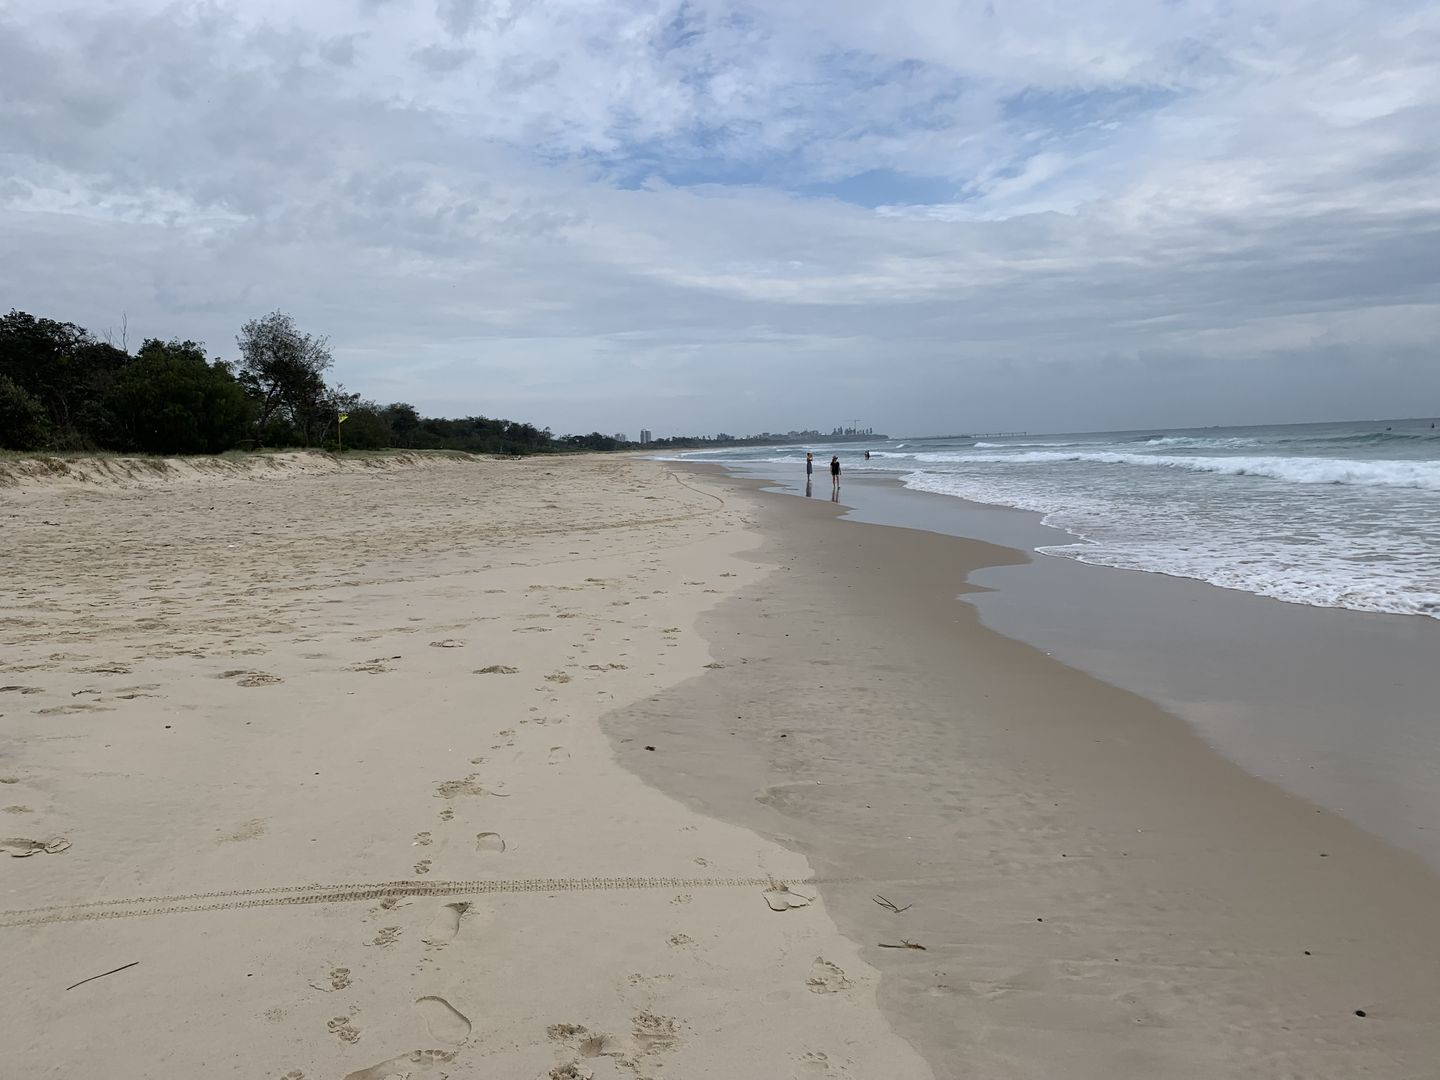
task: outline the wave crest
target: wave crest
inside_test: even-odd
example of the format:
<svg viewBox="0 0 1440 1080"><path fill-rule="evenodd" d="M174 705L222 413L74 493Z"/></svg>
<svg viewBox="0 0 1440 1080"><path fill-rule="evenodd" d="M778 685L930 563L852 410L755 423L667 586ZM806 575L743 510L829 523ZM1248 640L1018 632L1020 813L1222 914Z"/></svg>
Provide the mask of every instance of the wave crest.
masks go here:
<svg viewBox="0 0 1440 1080"><path fill-rule="evenodd" d="M1338 458L1311 458L1270 456L1186 457L1118 452L1055 452L1033 451L1006 455L928 454L915 455L918 462L941 464L985 464L989 465L1086 463L1168 468L1196 472L1243 476L1257 476L1299 484L1324 484L1410 488L1440 492L1440 461L1369 461Z"/></svg>

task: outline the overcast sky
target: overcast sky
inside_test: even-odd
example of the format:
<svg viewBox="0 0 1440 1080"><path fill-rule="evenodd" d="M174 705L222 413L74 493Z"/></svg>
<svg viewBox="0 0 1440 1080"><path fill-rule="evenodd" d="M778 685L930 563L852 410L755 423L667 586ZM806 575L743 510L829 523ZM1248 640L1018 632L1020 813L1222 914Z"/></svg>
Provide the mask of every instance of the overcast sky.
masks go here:
<svg viewBox="0 0 1440 1080"><path fill-rule="evenodd" d="M408 400L429 414L506 416L566 431L729 431L860 424L896 434L984 429L1075 430L1435 414L1440 410L1440 11L1434 0L1092 0L777 0L765 3L651 0L0 0L0 304L117 333L128 312L132 348L142 336L195 338L229 359L242 321L278 308L333 342L338 380L380 402Z"/></svg>

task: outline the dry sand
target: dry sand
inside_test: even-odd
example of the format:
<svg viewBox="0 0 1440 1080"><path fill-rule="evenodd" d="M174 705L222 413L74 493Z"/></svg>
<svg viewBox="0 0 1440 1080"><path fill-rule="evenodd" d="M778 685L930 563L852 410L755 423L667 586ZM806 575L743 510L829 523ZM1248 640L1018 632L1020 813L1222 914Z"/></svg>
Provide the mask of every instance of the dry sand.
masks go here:
<svg viewBox="0 0 1440 1080"><path fill-rule="evenodd" d="M342 465L321 457L288 456L238 462L0 465L0 537L7 572L0 587L0 819L0 944L5 960L3 1076L107 1078L663 1077L930 1077L932 1069L892 1030L877 1006L877 974L833 923L803 855L687 808L618 766L598 720L707 672L713 652L695 631L698 615L769 573L751 558L753 496L652 463L609 458L509 462L396 457Z"/></svg>
<svg viewBox="0 0 1440 1080"><path fill-rule="evenodd" d="M942 1078L1054 1080L1281 1078L1432 1080L1440 1074L1440 881L1418 859L1228 763L1161 709L981 627L972 606L954 600L975 568L1025 561L1016 551L929 533L839 520L830 502L765 494L755 514L767 544L751 557L771 573L700 619L722 668L611 714L605 722L630 767L700 810L768 834L808 857L835 919L883 974L881 1005ZM908 910L895 914L874 901L877 894ZM753 491L757 484L726 480L727 490ZM881 948L910 940L925 949Z"/></svg>

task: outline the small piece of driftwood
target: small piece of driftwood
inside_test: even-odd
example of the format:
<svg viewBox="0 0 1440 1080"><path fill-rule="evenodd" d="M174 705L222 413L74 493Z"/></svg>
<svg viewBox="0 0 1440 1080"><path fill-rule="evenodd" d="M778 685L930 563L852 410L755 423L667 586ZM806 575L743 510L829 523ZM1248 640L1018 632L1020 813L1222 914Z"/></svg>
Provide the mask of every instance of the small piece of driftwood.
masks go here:
<svg viewBox="0 0 1440 1080"><path fill-rule="evenodd" d="M65 988L67 991L74 988L94 980L128 969L137 965L140 961L135 961L82 980Z"/></svg>
<svg viewBox="0 0 1440 1080"><path fill-rule="evenodd" d="M903 907L898 907L895 903L881 895L872 896L872 901L896 914L902 913L914 905L909 903Z"/></svg>
<svg viewBox="0 0 1440 1080"><path fill-rule="evenodd" d="M878 947L897 949L909 949L926 951L926 947L920 944L902 938L900 944L886 943L878 943Z"/></svg>

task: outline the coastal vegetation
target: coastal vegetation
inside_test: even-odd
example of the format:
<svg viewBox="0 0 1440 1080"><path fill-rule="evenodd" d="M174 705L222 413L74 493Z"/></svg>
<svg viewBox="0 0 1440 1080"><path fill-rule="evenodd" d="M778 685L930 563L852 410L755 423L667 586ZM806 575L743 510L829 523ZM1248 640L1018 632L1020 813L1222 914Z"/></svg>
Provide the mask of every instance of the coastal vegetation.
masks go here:
<svg viewBox="0 0 1440 1080"><path fill-rule="evenodd" d="M98 336L77 325L13 310L0 318L0 450L169 454L208 454L268 448L422 449L507 454L619 449L626 444L601 433L558 436L525 422L479 416L452 419L425 417L411 404L400 402L381 405L326 379L334 363L328 339L303 332L289 315L278 311L246 322L237 337L238 361L207 356L205 345L190 340L146 338L132 354L126 334Z"/></svg>

